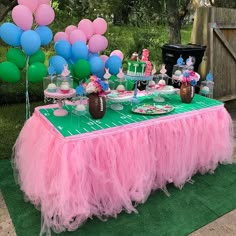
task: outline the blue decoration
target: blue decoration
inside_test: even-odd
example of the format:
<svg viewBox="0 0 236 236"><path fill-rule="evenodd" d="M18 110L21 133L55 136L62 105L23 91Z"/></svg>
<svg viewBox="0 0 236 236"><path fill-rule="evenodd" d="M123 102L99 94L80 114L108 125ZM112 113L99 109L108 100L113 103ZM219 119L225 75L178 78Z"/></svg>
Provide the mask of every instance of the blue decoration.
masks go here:
<svg viewBox="0 0 236 236"><path fill-rule="evenodd" d="M17 47L21 45L20 40L21 36L23 32L19 27L12 23L3 23L0 28L0 36L3 41L7 44L11 46Z"/></svg>
<svg viewBox="0 0 236 236"><path fill-rule="evenodd" d="M35 30L38 34L41 40L41 45L43 46L47 45L52 41L53 35L53 34L50 28L46 26L38 26Z"/></svg>
<svg viewBox="0 0 236 236"><path fill-rule="evenodd" d="M51 65L48 67L48 74L52 76L52 75L56 74L55 68Z"/></svg>
<svg viewBox="0 0 236 236"><path fill-rule="evenodd" d="M181 55L177 60L177 64L179 65L183 65L184 63L184 61Z"/></svg>
<svg viewBox="0 0 236 236"><path fill-rule="evenodd" d="M83 59L87 60L89 51L87 46L84 42L80 41L76 41L72 46L72 56L73 60L77 61L78 60Z"/></svg>
<svg viewBox="0 0 236 236"><path fill-rule="evenodd" d="M100 72L104 69L104 64L102 59L98 56L91 56L89 60L91 70L91 74L95 74L95 75Z"/></svg>
<svg viewBox="0 0 236 236"><path fill-rule="evenodd" d="M196 80L191 80L190 83L192 86L196 86L197 84Z"/></svg>
<svg viewBox="0 0 236 236"><path fill-rule="evenodd" d="M64 69L64 66L69 64L67 62L63 57L56 55L54 56L52 56L49 60L49 66L53 66L56 72L56 74L61 74Z"/></svg>
<svg viewBox="0 0 236 236"><path fill-rule="evenodd" d="M27 55L30 56L37 52L39 49L41 44L41 40L40 37L37 32L36 32L32 30L28 30L23 32L20 40L22 48Z"/></svg>
<svg viewBox="0 0 236 236"><path fill-rule="evenodd" d="M211 72L209 71L206 77L206 80L209 81L213 81L213 76Z"/></svg>
<svg viewBox="0 0 236 236"><path fill-rule="evenodd" d="M83 86L81 85L80 85L76 87L76 95L82 96L85 92L85 90Z"/></svg>
<svg viewBox="0 0 236 236"><path fill-rule="evenodd" d="M120 69L122 65L122 61L121 61L120 57L116 56L117 55L113 55L109 57L105 64L105 67L109 69L109 73L113 75L114 75L118 74Z"/></svg>
<svg viewBox="0 0 236 236"><path fill-rule="evenodd" d="M61 56L66 59L69 59L71 57L72 51L71 46L69 42L65 40L60 40L56 42L54 46L54 48L56 52L57 55Z"/></svg>

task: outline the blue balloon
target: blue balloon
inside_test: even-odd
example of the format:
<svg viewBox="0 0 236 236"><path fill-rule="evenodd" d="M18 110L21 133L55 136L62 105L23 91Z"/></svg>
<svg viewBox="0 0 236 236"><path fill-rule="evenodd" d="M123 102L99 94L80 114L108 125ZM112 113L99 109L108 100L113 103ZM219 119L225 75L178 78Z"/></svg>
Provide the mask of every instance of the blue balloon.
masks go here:
<svg viewBox="0 0 236 236"><path fill-rule="evenodd" d="M7 44L11 46L17 47L21 45L20 40L21 36L23 32L19 27L12 23L3 23L0 28L0 38Z"/></svg>
<svg viewBox="0 0 236 236"><path fill-rule="evenodd" d="M43 46L47 45L52 41L53 35L53 34L50 28L46 26L38 26L35 30L38 34L41 40L41 45Z"/></svg>
<svg viewBox="0 0 236 236"><path fill-rule="evenodd" d="M109 57L105 64L105 66L108 70L109 68L109 73L113 75L115 75L119 73L119 69L120 69L122 65L122 61L121 61L120 57L116 56L117 55L113 55Z"/></svg>
<svg viewBox="0 0 236 236"><path fill-rule="evenodd" d="M64 66L69 64L67 62L62 56L54 55L56 56L52 56L49 60L49 66L55 67L54 68L56 72L56 74L61 74L64 69Z"/></svg>
<svg viewBox="0 0 236 236"><path fill-rule="evenodd" d="M96 53L89 52L88 56L88 60L90 60L91 57L96 56L100 56L98 55L100 54Z"/></svg>
<svg viewBox="0 0 236 236"><path fill-rule="evenodd" d="M39 49L41 44L41 40L39 35L38 34L38 33L33 30L27 30L22 33L21 40L20 38L22 48L27 55L30 56L37 52Z"/></svg>
<svg viewBox="0 0 236 236"><path fill-rule="evenodd" d="M103 77L105 73L105 71L103 70L100 71L95 73L94 75L95 75L99 78L103 79Z"/></svg>
<svg viewBox="0 0 236 236"><path fill-rule="evenodd" d="M104 70L104 64L102 59L98 56L91 56L89 60L91 71L92 74L95 74L103 70Z"/></svg>
<svg viewBox="0 0 236 236"><path fill-rule="evenodd" d="M87 46L84 42L80 41L76 41L72 46L72 55L73 59L77 61L78 60L83 59L87 60L89 51L88 52L88 48Z"/></svg>
<svg viewBox="0 0 236 236"><path fill-rule="evenodd" d="M69 42L65 40L60 40L56 42L54 46L55 51L57 55L64 57L65 59L69 59L71 56L71 46Z"/></svg>

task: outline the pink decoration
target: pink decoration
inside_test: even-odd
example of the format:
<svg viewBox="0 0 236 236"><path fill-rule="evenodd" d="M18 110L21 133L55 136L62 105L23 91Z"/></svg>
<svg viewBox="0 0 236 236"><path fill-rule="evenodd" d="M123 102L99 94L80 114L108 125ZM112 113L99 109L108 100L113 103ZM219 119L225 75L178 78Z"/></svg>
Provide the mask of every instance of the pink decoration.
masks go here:
<svg viewBox="0 0 236 236"><path fill-rule="evenodd" d="M96 18L93 22L94 32L95 34L99 34L101 35L105 33L107 29L107 22L102 18Z"/></svg>
<svg viewBox="0 0 236 236"><path fill-rule="evenodd" d="M33 22L33 17L32 13L29 8L23 5L18 5L14 7L12 11L12 18L16 25L20 27L23 30L30 30L32 26Z"/></svg>
<svg viewBox="0 0 236 236"><path fill-rule="evenodd" d="M81 41L85 43L86 45L87 40L86 36L82 30L77 29L75 30L74 30L70 33L69 38L70 43L72 44L76 42L77 41Z"/></svg>
<svg viewBox="0 0 236 236"><path fill-rule="evenodd" d="M93 35L90 39L88 45L90 51L94 53L96 53L102 51L106 49L108 45L108 41L107 38L101 35L95 34L97 35Z"/></svg>
<svg viewBox="0 0 236 236"><path fill-rule="evenodd" d="M104 66L109 57L106 55L100 55L100 58L103 60L104 64Z"/></svg>
<svg viewBox="0 0 236 236"><path fill-rule="evenodd" d="M27 7L31 12L32 13L35 11L38 5L38 0L18 0L18 4L21 5L23 5Z"/></svg>
<svg viewBox="0 0 236 236"><path fill-rule="evenodd" d="M50 0L38 0L38 6L42 4L51 5L50 2ZM28 1L30 0L26 0Z"/></svg>
<svg viewBox="0 0 236 236"><path fill-rule="evenodd" d="M114 55L118 56L121 60L122 62L124 57L123 54L120 50L115 50L111 52L110 56Z"/></svg>
<svg viewBox="0 0 236 236"><path fill-rule="evenodd" d="M66 27L65 32L68 36L72 33L71 32L78 29L77 27L73 25L70 25Z"/></svg>
<svg viewBox="0 0 236 236"><path fill-rule="evenodd" d="M35 12L35 20L38 25L43 26L48 25L52 23L55 17L55 13L52 7L46 4L43 4L39 6Z"/></svg>
<svg viewBox="0 0 236 236"><path fill-rule="evenodd" d="M89 19L84 19L80 21L78 25L78 29L82 30L86 36L88 40L91 38L94 33L94 29L93 24Z"/></svg>
<svg viewBox="0 0 236 236"><path fill-rule="evenodd" d="M111 76L110 72L109 74L109 69L105 68L105 73L103 77L105 79L109 79Z"/></svg>
<svg viewBox="0 0 236 236"><path fill-rule="evenodd" d="M69 39L68 35L64 32L57 32L54 37L54 42L56 42L60 40L64 40L69 41Z"/></svg>
<svg viewBox="0 0 236 236"><path fill-rule="evenodd" d="M181 188L192 176L198 172L202 173L213 172L220 163L232 163L233 146L232 121L230 115L222 105L180 114L157 118L146 121L104 129L84 134L74 135L64 138L52 124L40 113L39 109L57 106L53 105L36 108L35 112L31 118L27 120L17 139L14 149L14 162L20 188L31 202L36 206L40 206L43 222L42 229L52 228L56 229L57 233L67 230L74 230L81 225L89 218L95 216L102 217L102 215L117 217L117 214L124 210L130 213L136 210L132 203L144 203L152 191L158 189L164 189L168 183L172 183L177 187ZM71 224L71 218L75 220Z"/></svg>

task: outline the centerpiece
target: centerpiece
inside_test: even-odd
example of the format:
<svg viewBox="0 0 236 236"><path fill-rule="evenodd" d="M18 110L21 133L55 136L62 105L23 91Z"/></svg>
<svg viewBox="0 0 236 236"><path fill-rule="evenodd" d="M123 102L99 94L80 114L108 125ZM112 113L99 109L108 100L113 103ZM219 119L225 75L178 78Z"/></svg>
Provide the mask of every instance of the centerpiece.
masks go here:
<svg viewBox="0 0 236 236"><path fill-rule="evenodd" d="M180 95L182 102L187 103L191 103L192 100L194 96L195 92L195 87L200 78L199 74L195 72L192 70L184 70L182 76L179 77L179 79L181 83L180 91Z"/></svg>
<svg viewBox="0 0 236 236"><path fill-rule="evenodd" d="M109 87L108 84L101 79L97 77L94 75L93 74L90 78L90 80L86 87L86 93L87 93L89 98L88 101L88 106L90 115L95 119L98 119L103 117L105 113L106 109L106 101L105 97Z"/></svg>

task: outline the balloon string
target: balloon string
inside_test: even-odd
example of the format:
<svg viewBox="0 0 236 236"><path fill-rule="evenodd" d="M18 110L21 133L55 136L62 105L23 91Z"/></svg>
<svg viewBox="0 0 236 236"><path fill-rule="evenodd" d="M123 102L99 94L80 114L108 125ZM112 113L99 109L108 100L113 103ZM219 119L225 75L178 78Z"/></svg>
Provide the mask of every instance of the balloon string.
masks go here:
<svg viewBox="0 0 236 236"><path fill-rule="evenodd" d="M25 117L26 115L26 120L30 118L31 114L30 113L30 105L29 94L28 90L29 90L28 73L27 74L28 69L29 57L27 57L26 66L26 110Z"/></svg>

